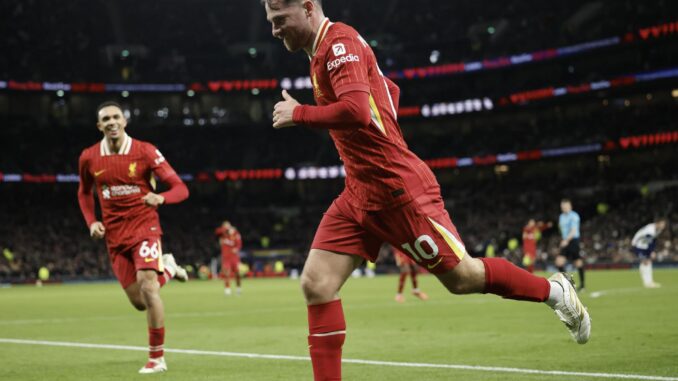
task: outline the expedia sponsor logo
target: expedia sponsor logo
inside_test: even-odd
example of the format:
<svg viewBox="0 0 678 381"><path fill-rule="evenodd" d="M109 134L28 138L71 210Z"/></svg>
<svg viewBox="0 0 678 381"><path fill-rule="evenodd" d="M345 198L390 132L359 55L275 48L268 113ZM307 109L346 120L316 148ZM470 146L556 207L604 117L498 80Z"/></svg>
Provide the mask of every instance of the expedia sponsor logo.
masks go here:
<svg viewBox="0 0 678 381"><path fill-rule="evenodd" d="M359 62L360 60L359 56L355 55L351 53L351 54L346 55L331 61L327 62L327 70L330 71L338 67L347 62Z"/></svg>
<svg viewBox="0 0 678 381"><path fill-rule="evenodd" d="M340 56L346 54L346 50L344 44L342 43L337 43L332 46L333 52L335 56Z"/></svg>
<svg viewBox="0 0 678 381"><path fill-rule="evenodd" d="M122 185L108 186L104 185L102 188L102 193L103 199L110 199L113 197L118 197L131 195L136 194L140 194L141 190L139 186L133 185Z"/></svg>

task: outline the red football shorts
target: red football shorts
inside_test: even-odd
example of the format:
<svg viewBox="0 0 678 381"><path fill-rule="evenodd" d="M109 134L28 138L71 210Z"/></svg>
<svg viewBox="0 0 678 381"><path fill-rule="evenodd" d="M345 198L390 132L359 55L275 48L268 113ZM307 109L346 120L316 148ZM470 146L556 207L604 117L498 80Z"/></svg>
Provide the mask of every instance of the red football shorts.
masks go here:
<svg viewBox="0 0 678 381"><path fill-rule="evenodd" d="M109 247L109 253L114 274L124 289L136 282L136 273L140 270L153 270L159 273L164 273L164 266L162 260L162 250L160 236L151 236L133 245L124 245Z"/></svg>
<svg viewBox="0 0 678 381"><path fill-rule="evenodd" d="M381 244L387 242L404 253L418 264L425 267L432 273L444 273L455 267L467 252L446 210L438 188L432 188L429 192L422 194L412 201L398 207L375 211L367 211L356 208L346 201L342 194L336 199L325 213L316 232L311 248L359 256L374 262L377 258Z"/></svg>
<svg viewBox="0 0 678 381"><path fill-rule="evenodd" d="M236 254L222 254L222 270L226 271L224 270L228 269L233 275L233 273L237 273L239 270L239 266L240 260L238 255Z"/></svg>

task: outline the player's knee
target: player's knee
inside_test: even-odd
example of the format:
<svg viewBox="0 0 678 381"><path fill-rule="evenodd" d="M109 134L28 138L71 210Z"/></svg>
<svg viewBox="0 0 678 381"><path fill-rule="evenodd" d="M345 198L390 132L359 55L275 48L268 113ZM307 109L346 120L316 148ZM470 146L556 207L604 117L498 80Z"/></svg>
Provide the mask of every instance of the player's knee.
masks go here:
<svg viewBox="0 0 678 381"><path fill-rule="evenodd" d="M456 279L451 281L444 284L446 288L450 293L458 295L468 294L476 292L475 287L471 286L470 282L466 281L462 279Z"/></svg>
<svg viewBox="0 0 678 381"><path fill-rule="evenodd" d="M312 276L306 273L302 273L301 280L301 287L305 300L310 303L316 303L323 300L333 298L334 292L330 289L329 285L320 278Z"/></svg>
<svg viewBox="0 0 678 381"><path fill-rule="evenodd" d="M131 303L136 310L141 311L145 311L147 308L145 304L142 301L138 300L131 300Z"/></svg>
<svg viewBox="0 0 678 381"><path fill-rule="evenodd" d="M146 298L153 295L157 294L159 289L159 285L157 281L148 279L145 279L140 282L140 293Z"/></svg>
<svg viewBox="0 0 678 381"><path fill-rule="evenodd" d="M443 274L437 275L439 279L449 292L459 295L481 292L485 286L485 271L484 264L480 260L469 257L456 266L453 270Z"/></svg>

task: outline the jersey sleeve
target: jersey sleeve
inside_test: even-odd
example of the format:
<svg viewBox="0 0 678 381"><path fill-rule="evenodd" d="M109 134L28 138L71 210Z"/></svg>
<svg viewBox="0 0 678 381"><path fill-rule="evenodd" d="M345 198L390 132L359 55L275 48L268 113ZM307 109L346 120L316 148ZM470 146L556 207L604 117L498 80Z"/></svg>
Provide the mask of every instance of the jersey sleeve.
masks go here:
<svg viewBox="0 0 678 381"><path fill-rule="evenodd" d="M355 34L342 33L333 37L329 42L331 46L326 52L325 59L326 66L332 87L336 96L339 97L343 94L352 91L361 91L369 93L370 89L368 74L368 56L367 45L359 35Z"/></svg>
<svg viewBox="0 0 678 381"><path fill-rule="evenodd" d="M236 250L240 250L242 247L242 239L241 235L237 230L235 233L235 248Z"/></svg>
<svg viewBox="0 0 678 381"><path fill-rule="evenodd" d="M170 188L166 191L159 194L165 198L165 203L169 204L178 203L188 198L189 192L187 187L161 153L157 148L149 144L144 149L145 156L148 161L154 175L162 182L168 185Z"/></svg>
<svg viewBox="0 0 678 381"><path fill-rule="evenodd" d="M95 210L95 204L93 192L94 180L89 170L89 161L85 151L84 150L79 159L79 177L78 200L80 208L88 228L96 221Z"/></svg>
<svg viewBox="0 0 678 381"><path fill-rule="evenodd" d="M392 103L396 113L397 114L399 107L400 88L391 80L388 77L384 76L384 81L386 82L387 88L392 100Z"/></svg>
<svg viewBox="0 0 678 381"><path fill-rule="evenodd" d="M370 121L369 94L361 91L353 91L342 94L337 102L327 105L322 106L302 105L297 106L293 112L293 121L298 124L304 124L313 128L326 129L346 129L357 128L369 125Z"/></svg>

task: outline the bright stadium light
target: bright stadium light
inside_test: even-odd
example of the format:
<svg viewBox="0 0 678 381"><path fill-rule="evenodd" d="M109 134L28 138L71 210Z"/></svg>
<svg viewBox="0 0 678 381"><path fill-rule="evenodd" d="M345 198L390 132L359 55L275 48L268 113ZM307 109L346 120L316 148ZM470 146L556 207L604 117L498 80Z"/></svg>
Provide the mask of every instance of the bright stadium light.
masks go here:
<svg viewBox="0 0 678 381"><path fill-rule="evenodd" d="M436 64L439 60L440 56L440 51L437 50L433 50L430 54L429 59L432 64Z"/></svg>
<svg viewBox="0 0 678 381"><path fill-rule="evenodd" d="M57 96L59 97L63 97L64 95L64 91L62 90L58 90L56 93Z"/></svg>
<svg viewBox="0 0 678 381"><path fill-rule="evenodd" d="M294 180L296 177L296 172L294 168L287 168L284 173L285 178L288 180Z"/></svg>
<svg viewBox="0 0 678 381"><path fill-rule="evenodd" d="M292 87L292 81L290 78L286 77L280 81L280 87L286 90L290 90Z"/></svg>

